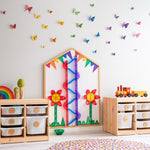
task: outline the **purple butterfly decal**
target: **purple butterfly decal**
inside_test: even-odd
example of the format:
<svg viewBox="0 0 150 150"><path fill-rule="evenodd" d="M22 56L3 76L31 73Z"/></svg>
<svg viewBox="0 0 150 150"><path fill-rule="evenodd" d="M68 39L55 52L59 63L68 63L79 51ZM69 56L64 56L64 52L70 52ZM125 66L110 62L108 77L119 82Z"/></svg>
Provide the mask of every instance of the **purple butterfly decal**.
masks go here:
<svg viewBox="0 0 150 150"><path fill-rule="evenodd" d="M112 29L111 25L110 27L107 27L107 30L111 30Z"/></svg>
<svg viewBox="0 0 150 150"><path fill-rule="evenodd" d="M106 41L106 44L110 44L110 41Z"/></svg>
<svg viewBox="0 0 150 150"><path fill-rule="evenodd" d="M115 14L114 17L117 19L120 17Z"/></svg>
<svg viewBox="0 0 150 150"><path fill-rule="evenodd" d="M122 37L120 38L125 40L126 36L120 36Z"/></svg>
<svg viewBox="0 0 150 150"><path fill-rule="evenodd" d="M131 10L134 10L134 7L131 7Z"/></svg>
<svg viewBox="0 0 150 150"><path fill-rule="evenodd" d="M112 53L113 56L117 55L115 54L117 53Z"/></svg>
<svg viewBox="0 0 150 150"><path fill-rule="evenodd" d="M129 24L130 23L125 23L125 21L122 25L122 27L123 27L127 28Z"/></svg>

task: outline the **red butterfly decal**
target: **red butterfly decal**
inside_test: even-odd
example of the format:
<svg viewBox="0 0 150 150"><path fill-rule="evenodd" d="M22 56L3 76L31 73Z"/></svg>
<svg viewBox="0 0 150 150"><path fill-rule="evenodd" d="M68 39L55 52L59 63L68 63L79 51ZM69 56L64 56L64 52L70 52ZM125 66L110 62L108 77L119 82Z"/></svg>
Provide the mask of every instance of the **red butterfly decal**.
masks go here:
<svg viewBox="0 0 150 150"><path fill-rule="evenodd" d="M5 14L7 12L5 11L1 11L2 14Z"/></svg>
<svg viewBox="0 0 150 150"><path fill-rule="evenodd" d="M11 29L16 29L16 24L12 25L13 24L10 25Z"/></svg>
<svg viewBox="0 0 150 150"><path fill-rule="evenodd" d="M134 35L137 39L139 37L140 33L135 34L137 33L134 34Z"/></svg>
<svg viewBox="0 0 150 150"><path fill-rule="evenodd" d="M27 4L25 7L25 11L28 10L30 12L31 11L33 7L29 7Z"/></svg>
<svg viewBox="0 0 150 150"><path fill-rule="evenodd" d="M140 25L141 23L141 21L137 22L136 24Z"/></svg>

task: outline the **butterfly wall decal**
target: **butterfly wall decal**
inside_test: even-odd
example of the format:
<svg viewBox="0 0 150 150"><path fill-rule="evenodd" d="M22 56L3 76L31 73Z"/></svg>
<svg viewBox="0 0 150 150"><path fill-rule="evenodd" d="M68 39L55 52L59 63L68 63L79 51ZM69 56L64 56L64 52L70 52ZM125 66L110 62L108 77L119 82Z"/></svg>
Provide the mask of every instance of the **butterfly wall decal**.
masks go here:
<svg viewBox="0 0 150 150"><path fill-rule="evenodd" d="M127 28L129 24L130 23L127 23L123 22L122 27L123 27Z"/></svg>
<svg viewBox="0 0 150 150"><path fill-rule="evenodd" d="M111 25L110 27L107 27L107 30L111 30L112 29Z"/></svg>
<svg viewBox="0 0 150 150"><path fill-rule="evenodd" d="M5 11L1 11L1 14L5 14L7 12Z"/></svg>
<svg viewBox="0 0 150 150"><path fill-rule="evenodd" d="M60 20L59 23L61 25L65 24L63 23L65 22Z"/></svg>
<svg viewBox="0 0 150 150"><path fill-rule="evenodd" d="M13 24L10 25L11 29L16 29L16 24L12 25Z"/></svg>
<svg viewBox="0 0 150 150"><path fill-rule="evenodd" d="M137 49L134 49L134 51L137 51Z"/></svg>
<svg viewBox="0 0 150 150"><path fill-rule="evenodd" d="M43 48L44 48L47 46L45 45L40 46Z"/></svg>
<svg viewBox="0 0 150 150"><path fill-rule="evenodd" d="M113 52L113 53L110 54L113 56L115 56L117 54Z"/></svg>
<svg viewBox="0 0 150 150"><path fill-rule="evenodd" d="M99 31L96 35L96 37L99 37L100 35Z"/></svg>
<svg viewBox="0 0 150 150"><path fill-rule="evenodd" d="M34 17L38 19L42 16L39 15L38 16L36 12L34 16L36 16Z"/></svg>
<svg viewBox="0 0 150 150"><path fill-rule="evenodd" d="M48 25L46 25L42 24L42 28L43 28L47 29L48 27Z"/></svg>
<svg viewBox="0 0 150 150"><path fill-rule="evenodd" d="M117 19L120 17L115 14L114 17Z"/></svg>
<svg viewBox="0 0 150 150"><path fill-rule="evenodd" d="M34 41L35 40L37 40L37 35L34 35L36 36L31 35L31 39Z"/></svg>
<svg viewBox="0 0 150 150"><path fill-rule="evenodd" d="M134 37L138 38L140 34L141 33L137 33L133 34Z"/></svg>
<svg viewBox="0 0 150 150"><path fill-rule="evenodd" d="M90 7L94 7L94 4L90 4Z"/></svg>
<svg viewBox="0 0 150 150"><path fill-rule="evenodd" d="M136 24L141 25L141 21L137 22L136 23Z"/></svg>
<svg viewBox="0 0 150 150"><path fill-rule="evenodd" d="M33 7L29 7L28 5L25 5L25 12L27 9L30 13Z"/></svg>
<svg viewBox="0 0 150 150"><path fill-rule="evenodd" d="M49 9L48 12L51 13L54 11Z"/></svg>
<svg viewBox="0 0 150 150"><path fill-rule="evenodd" d="M91 17L90 15L89 20L90 21L94 22L93 21L95 20L95 16Z"/></svg>
<svg viewBox="0 0 150 150"><path fill-rule="evenodd" d="M83 23L82 25L82 23L80 24L77 23L77 25L76 23L77 27L82 28Z"/></svg>
<svg viewBox="0 0 150 150"><path fill-rule="evenodd" d="M94 50L93 53L97 53L97 50Z"/></svg>
<svg viewBox="0 0 150 150"><path fill-rule="evenodd" d="M81 12L79 11L77 11L75 7L73 10L73 14L74 12L76 16L77 15Z"/></svg>
<svg viewBox="0 0 150 150"><path fill-rule="evenodd" d="M84 40L86 43L90 42L88 41L90 40L85 38Z"/></svg>
<svg viewBox="0 0 150 150"><path fill-rule="evenodd" d="M131 7L131 10L134 10L134 7Z"/></svg>
<svg viewBox="0 0 150 150"><path fill-rule="evenodd" d="M56 38L51 38L51 42L56 42Z"/></svg>
<svg viewBox="0 0 150 150"><path fill-rule="evenodd" d="M75 35L71 35L72 38L75 38Z"/></svg>
<svg viewBox="0 0 150 150"><path fill-rule="evenodd" d="M125 40L126 36L125 34L125 36L120 36L122 37L120 38Z"/></svg>
<svg viewBox="0 0 150 150"><path fill-rule="evenodd" d="M110 41L106 41L106 44L110 44Z"/></svg>

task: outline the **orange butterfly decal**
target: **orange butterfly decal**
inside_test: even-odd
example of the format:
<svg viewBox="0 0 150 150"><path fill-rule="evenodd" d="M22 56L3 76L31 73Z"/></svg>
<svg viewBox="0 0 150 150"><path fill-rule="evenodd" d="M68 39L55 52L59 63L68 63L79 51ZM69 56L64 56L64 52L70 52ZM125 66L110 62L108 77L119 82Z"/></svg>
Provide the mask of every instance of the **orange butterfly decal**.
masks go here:
<svg viewBox="0 0 150 150"><path fill-rule="evenodd" d="M11 29L16 29L16 24L12 25L13 24L10 25Z"/></svg>
<svg viewBox="0 0 150 150"><path fill-rule="evenodd" d="M42 16L39 15L38 16L36 12L34 16L36 16L34 17L38 19Z"/></svg>
<svg viewBox="0 0 150 150"><path fill-rule="evenodd" d="M65 24L63 23L65 22L60 20L59 23L61 25Z"/></svg>
<svg viewBox="0 0 150 150"><path fill-rule="evenodd" d="M51 38L52 43L53 42L56 42L56 38Z"/></svg>
<svg viewBox="0 0 150 150"><path fill-rule="evenodd" d="M50 13L54 12L53 11L49 9L48 12Z"/></svg>
<svg viewBox="0 0 150 150"><path fill-rule="evenodd" d="M44 48L47 46L45 45L40 46L43 48Z"/></svg>

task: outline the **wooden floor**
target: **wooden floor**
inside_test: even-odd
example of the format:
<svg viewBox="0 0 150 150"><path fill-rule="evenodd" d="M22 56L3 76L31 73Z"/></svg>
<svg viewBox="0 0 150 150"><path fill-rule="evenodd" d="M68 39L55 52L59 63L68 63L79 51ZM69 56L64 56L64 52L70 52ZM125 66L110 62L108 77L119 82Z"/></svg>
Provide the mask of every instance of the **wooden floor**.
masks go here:
<svg viewBox="0 0 150 150"><path fill-rule="evenodd" d="M150 144L150 134L137 135L123 136L115 136L111 134L104 132L103 133L102 127L84 127L82 128L65 128L65 131L63 135L59 136L55 135L53 129L50 130L50 139L49 141L39 142L34 142L10 144L1 144L0 146L0 150L46 150L52 145L56 143L61 142L68 140L86 139L93 138L106 139L104 138L115 139L119 139L132 141L136 141L144 143Z"/></svg>

